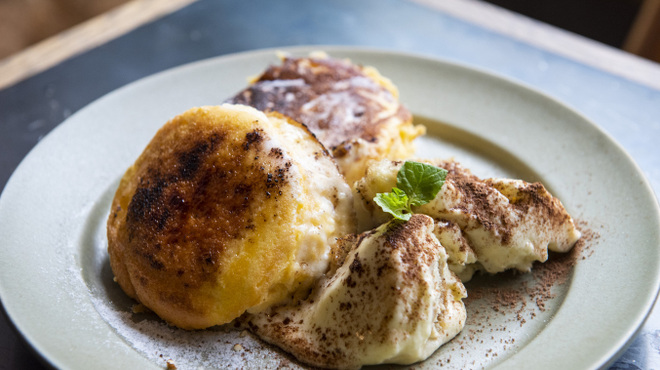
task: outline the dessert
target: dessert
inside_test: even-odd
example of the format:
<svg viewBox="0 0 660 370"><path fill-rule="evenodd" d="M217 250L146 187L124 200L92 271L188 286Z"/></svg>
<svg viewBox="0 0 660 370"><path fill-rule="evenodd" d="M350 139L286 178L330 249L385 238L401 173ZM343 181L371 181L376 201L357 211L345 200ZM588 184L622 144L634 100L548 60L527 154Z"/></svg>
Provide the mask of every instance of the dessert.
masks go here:
<svg viewBox="0 0 660 370"><path fill-rule="evenodd" d="M351 191L327 151L305 127L276 113L266 115L250 107L224 105L217 107L194 108L171 120L161 128L134 164L125 173L115 195L107 225L110 263L118 283L124 291L173 325L187 329L200 329L229 322L247 311L259 311L311 286L328 268L330 247L337 238L355 230Z"/></svg>
<svg viewBox="0 0 660 370"><path fill-rule="evenodd" d="M350 185L362 177L369 162L382 159L406 159L414 153L413 139L425 132L425 127L412 125L412 115L398 100L398 91L394 85L374 68L355 65L346 60L334 59L318 53L309 58L283 58L282 66L271 66L265 71L247 88L230 99L229 103L250 105L264 111L277 111L307 126L331 152Z"/></svg>
<svg viewBox="0 0 660 370"><path fill-rule="evenodd" d="M469 280L474 272L480 270L490 273L496 273L511 269L527 272L531 269L533 262L548 260L548 250L567 253L581 236L572 219L558 199L549 194L542 184L508 179L479 179L455 161L425 161L448 171L445 184L435 198L428 203L415 208L414 212L429 215L436 220L435 234L448 251L450 268L465 281ZM355 184L355 206L358 217L359 230L365 230L391 219L373 200L376 194L390 191L396 184L398 171L404 162L383 160L370 166L367 170L365 177Z"/></svg>
<svg viewBox="0 0 660 370"><path fill-rule="evenodd" d="M221 106L194 108L168 122L124 175L114 198L108 222L108 249L111 267L123 290L169 323L183 329L199 329L231 322L242 323L264 340L278 346L312 366L350 368L383 363L409 364L423 360L461 331L466 321L464 284L477 270L495 274L510 269L529 271L534 261L546 261L549 251L567 252L581 235L561 203L540 184L508 179L479 179L454 161L401 162L413 154L412 140L425 132L423 127L413 125L410 113L399 102L395 86L374 69L318 55L307 58L284 58L281 66L270 67L247 88ZM442 178L429 187L425 176L410 177L407 188L399 184L400 171L410 163L443 172ZM379 196L391 191L394 207L388 209ZM233 351L244 351L242 344L234 344Z"/></svg>
<svg viewBox="0 0 660 370"><path fill-rule="evenodd" d="M278 306L249 317L249 327L263 339L284 349L303 362L316 366L339 368L358 368L364 365L387 363L408 364L424 360L443 344L459 333L465 324L466 312L462 299L466 297L465 288L458 278L448 269L446 253L433 234L434 222L430 217L417 214L407 222L393 220L361 235L349 237L343 241L350 251L338 268L320 280L308 298L294 304Z"/></svg>

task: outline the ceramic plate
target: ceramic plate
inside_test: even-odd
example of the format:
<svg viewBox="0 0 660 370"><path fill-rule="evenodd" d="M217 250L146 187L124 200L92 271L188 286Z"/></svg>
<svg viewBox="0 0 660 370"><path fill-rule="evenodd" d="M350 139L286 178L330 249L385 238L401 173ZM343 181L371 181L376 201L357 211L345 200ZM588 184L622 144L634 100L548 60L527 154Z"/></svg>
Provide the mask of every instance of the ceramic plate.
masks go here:
<svg viewBox="0 0 660 370"><path fill-rule="evenodd" d="M590 237L575 265L557 280L556 270L539 268L539 274L507 275L494 279L478 279L469 285L468 322L462 334L436 352L423 366L530 368L597 368L614 359L640 327L651 308L659 286L659 221L657 204L640 170L614 141L576 112L537 92L495 76L458 65L417 56L371 50L324 48L332 56L350 58L357 63L375 66L399 87L401 100L428 129L428 135L418 142L418 155L426 157L455 157L481 177L502 176L543 182L564 204ZM12 176L0 199L0 296L11 320L33 348L51 364L60 368L163 368L169 358L180 368L257 366L261 367L300 366L290 356L260 342L250 334L221 327L191 333L169 327L150 314L132 314L132 303L112 280L106 250L105 223L113 193L123 172L137 157L159 127L171 117L193 106L218 104L246 86L246 80L277 61L274 49L232 55L190 64L149 77L111 93L72 116L37 145ZM319 47L290 49L301 56Z"/></svg>

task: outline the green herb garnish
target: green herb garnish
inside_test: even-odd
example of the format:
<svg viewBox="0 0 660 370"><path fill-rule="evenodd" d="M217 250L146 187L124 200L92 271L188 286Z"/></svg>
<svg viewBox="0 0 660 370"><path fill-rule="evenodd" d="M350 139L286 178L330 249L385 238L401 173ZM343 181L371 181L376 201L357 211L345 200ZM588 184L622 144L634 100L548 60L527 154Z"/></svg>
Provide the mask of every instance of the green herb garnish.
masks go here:
<svg viewBox="0 0 660 370"><path fill-rule="evenodd" d="M397 174L397 183L390 193L378 193L373 199L384 211L390 213L397 219L408 221L412 215L412 206L419 206L427 203L434 199L444 184L447 173L444 169L423 163L406 161Z"/></svg>

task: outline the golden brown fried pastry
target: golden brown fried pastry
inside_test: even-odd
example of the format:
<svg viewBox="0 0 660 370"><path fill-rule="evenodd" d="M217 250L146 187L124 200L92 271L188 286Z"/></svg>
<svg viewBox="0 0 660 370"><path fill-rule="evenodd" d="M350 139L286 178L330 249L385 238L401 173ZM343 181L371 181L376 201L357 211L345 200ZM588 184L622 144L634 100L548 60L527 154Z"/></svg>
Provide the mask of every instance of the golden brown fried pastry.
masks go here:
<svg viewBox="0 0 660 370"><path fill-rule="evenodd" d="M329 267L332 242L337 238L355 230L351 192L330 155L304 126L275 113L266 115L250 107L224 105L217 107L194 108L171 120L161 128L132 167L123 176L113 202L107 226L111 267L119 284L128 295L135 298L171 324L187 329L203 328L228 322L247 311L256 312L311 286Z"/></svg>
<svg viewBox="0 0 660 370"><path fill-rule="evenodd" d="M282 65L269 67L252 85L229 100L233 103L251 105L262 111L277 111L305 124L332 153L350 185L362 177L368 163L374 160L407 158L414 153L413 139L425 132L424 126L413 126L411 113L398 101L398 91L394 85L374 68L357 66L347 61L320 56L305 58L284 58Z"/></svg>

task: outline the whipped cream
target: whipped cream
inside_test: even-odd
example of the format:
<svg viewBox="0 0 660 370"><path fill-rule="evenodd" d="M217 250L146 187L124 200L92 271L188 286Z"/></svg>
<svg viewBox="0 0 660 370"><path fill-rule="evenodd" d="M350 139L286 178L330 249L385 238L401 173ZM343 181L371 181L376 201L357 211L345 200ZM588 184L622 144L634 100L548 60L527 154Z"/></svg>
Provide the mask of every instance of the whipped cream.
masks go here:
<svg viewBox="0 0 660 370"><path fill-rule="evenodd" d="M282 348L303 362L322 367L357 368L364 365L387 363L408 364L424 360L443 344L451 339L462 330L466 319L466 311L462 301L467 295L464 286L447 265L447 254L434 235L435 223L429 216L415 214L408 222L392 221L360 235L348 237L340 241L340 248L349 250L345 258L337 263L335 271L319 281L308 298L289 305L279 306L248 318L248 326L261 338Z"/></svg>
<svg viewBox="0 0 660 370"><path fill-rule="evenodd" d="M529 183L521 180L499 179L479 179L454 161L423 161L448 170L446 182L434 200L412 210L433 217L436 221L436 235L448 252L450 268L465 281L469 280L475 271L483 270L489 273L496 273L511 269L528 272L535 261L547 261L548 251L567 252L581 236L572 219L558 199L553 197L540 183ZM385 222L390 218L372 200L376 193L389 192L396 184L396 177L402 162L384 160L374 164L367 169L366 176L355 184L355 199L360 231L379 223Z"/></svg>

